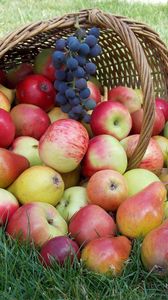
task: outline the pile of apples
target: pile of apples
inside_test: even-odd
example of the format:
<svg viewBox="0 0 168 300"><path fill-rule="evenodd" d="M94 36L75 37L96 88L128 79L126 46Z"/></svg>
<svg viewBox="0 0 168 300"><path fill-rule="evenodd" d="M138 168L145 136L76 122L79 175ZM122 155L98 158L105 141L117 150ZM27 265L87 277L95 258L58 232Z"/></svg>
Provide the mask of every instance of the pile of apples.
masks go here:
<svg viewBox="0 0 168 300"><path fill-rule="evenodd" d="M55 100L56 92L54 85L56 71L52 64L52 57L53 49L44 49L35 57L34 64L22 63L13 69L6 71L0 69L0 224L5 227L6 234L23 242L27 240L39 249L39 259L46 266L51 266L54 259L62 266L68 258L73 265L75 259L80 260L89 270L114 276L121 273L131 253L133 239L142 238L141 254L142 262L147 270L154 270L159 273L166 274L168 269L168 211L166 186L168 181L167 167L168 159L168 103L165 99L157 98L155 104L155 118L152 135L144 156L138 168L127 171L128 161L131 157L139 140L143 117L143 93L139 90L123 86L113 87L104 96L102 86L96 78L92 77L88 83L91 93L91 98L95 100L97 104L91 114L90 124L70 119L67 113L62 112Z"/></svg>

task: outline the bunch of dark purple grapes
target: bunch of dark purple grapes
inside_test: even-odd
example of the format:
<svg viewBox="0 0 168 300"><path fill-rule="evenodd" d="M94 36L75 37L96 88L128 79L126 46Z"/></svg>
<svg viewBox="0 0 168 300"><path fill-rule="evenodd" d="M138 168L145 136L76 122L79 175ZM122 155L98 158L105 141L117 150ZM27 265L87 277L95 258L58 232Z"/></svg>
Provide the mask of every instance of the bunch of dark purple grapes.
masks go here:
<svg viewBox="0 0 168 300"><path fill-rule="evenodd" d="M82 120L88 124L90 120L90 116L87 111L94 109L96 105L96 101L90 98L90 91L87 86L87 82L91 76L96 73L96 66L90 59L97 56L101 54L102 49L98 43L98 40L100 32L99 28L93 26L86 34L86 31L82 29L77 29L74 35L67 38L68 39L61 38L56 41L55 50L53 54L53 63L56 69L56 79L54 83L55 88L57 91L56 99L56 103L60 106L62 111L68 113L69 117L76 120Z"/></svg>

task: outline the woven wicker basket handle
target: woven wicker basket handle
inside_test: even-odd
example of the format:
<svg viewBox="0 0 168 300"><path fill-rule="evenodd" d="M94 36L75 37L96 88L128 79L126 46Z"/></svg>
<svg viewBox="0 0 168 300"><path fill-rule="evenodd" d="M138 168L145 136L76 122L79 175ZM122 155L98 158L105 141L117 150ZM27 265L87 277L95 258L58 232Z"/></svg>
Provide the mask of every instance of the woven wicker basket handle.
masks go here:
<svg viewBox="0 0 168 300"><path fill-rule="evenodd" d="M140 80L144 98L143 108L144 112L142 127L139 140L136 148L128 164L128 169L131 169L137 167L141 161L143 157L149 142L152 132L154 120L154 113L155 115L154 106L154 93L152 79L149 66L146 58L142 48L138 40L133 32L128 25L118 18L109 14L105 14L98 10L90 10L89 13L89 22L98 26L105 28L110 28L116 32L120 37L129 50L137 69Z"/></svg>

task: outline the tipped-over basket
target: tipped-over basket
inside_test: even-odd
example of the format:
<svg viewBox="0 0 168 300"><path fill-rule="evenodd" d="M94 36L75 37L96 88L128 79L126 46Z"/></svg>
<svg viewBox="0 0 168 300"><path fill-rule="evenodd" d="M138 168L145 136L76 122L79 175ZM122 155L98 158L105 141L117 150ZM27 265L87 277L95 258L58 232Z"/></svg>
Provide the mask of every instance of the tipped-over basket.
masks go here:
<svg viewBox="0 0 168 300"><path fill-rule="evenodd" d="M42 48L54 47L56 39L62 37L66 37L70 35L76 30L75 25L77 20L82 28L89 28L93 26L97 26L101 29L100 40L100 44L102 47L103 53L94 60L97 66L97 77L101 83L109 88L120 85L124 85L129 87L142 89L144 99L143 106L144 112L143 123L138 144L128 164L128 170L137 167L141 160L149 143L153 126L154 118L154 100L155 96L161 96L168 99L168 50L159 37L159 35L146 25L139 22L129 20L127 18L106 13L96 9L91 9L72 14L67 14L61 17L57 17L51 20L32 23L13 32L0 40L0 68L7 70L22 62L32 62L34 58Z"/></svg>

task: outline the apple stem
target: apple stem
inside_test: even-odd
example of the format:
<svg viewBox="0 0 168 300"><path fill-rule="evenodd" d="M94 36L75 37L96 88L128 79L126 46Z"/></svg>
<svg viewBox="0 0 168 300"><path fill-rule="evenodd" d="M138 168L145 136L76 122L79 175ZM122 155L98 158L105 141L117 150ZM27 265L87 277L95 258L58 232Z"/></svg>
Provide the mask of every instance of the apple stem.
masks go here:
<svg viewBox="0 0 168 300"><path fill-rule="evenodd" d="M108 89L105 85L103 88L104 92L104 94L101 99L101 102L108 101Z"/></svg>

